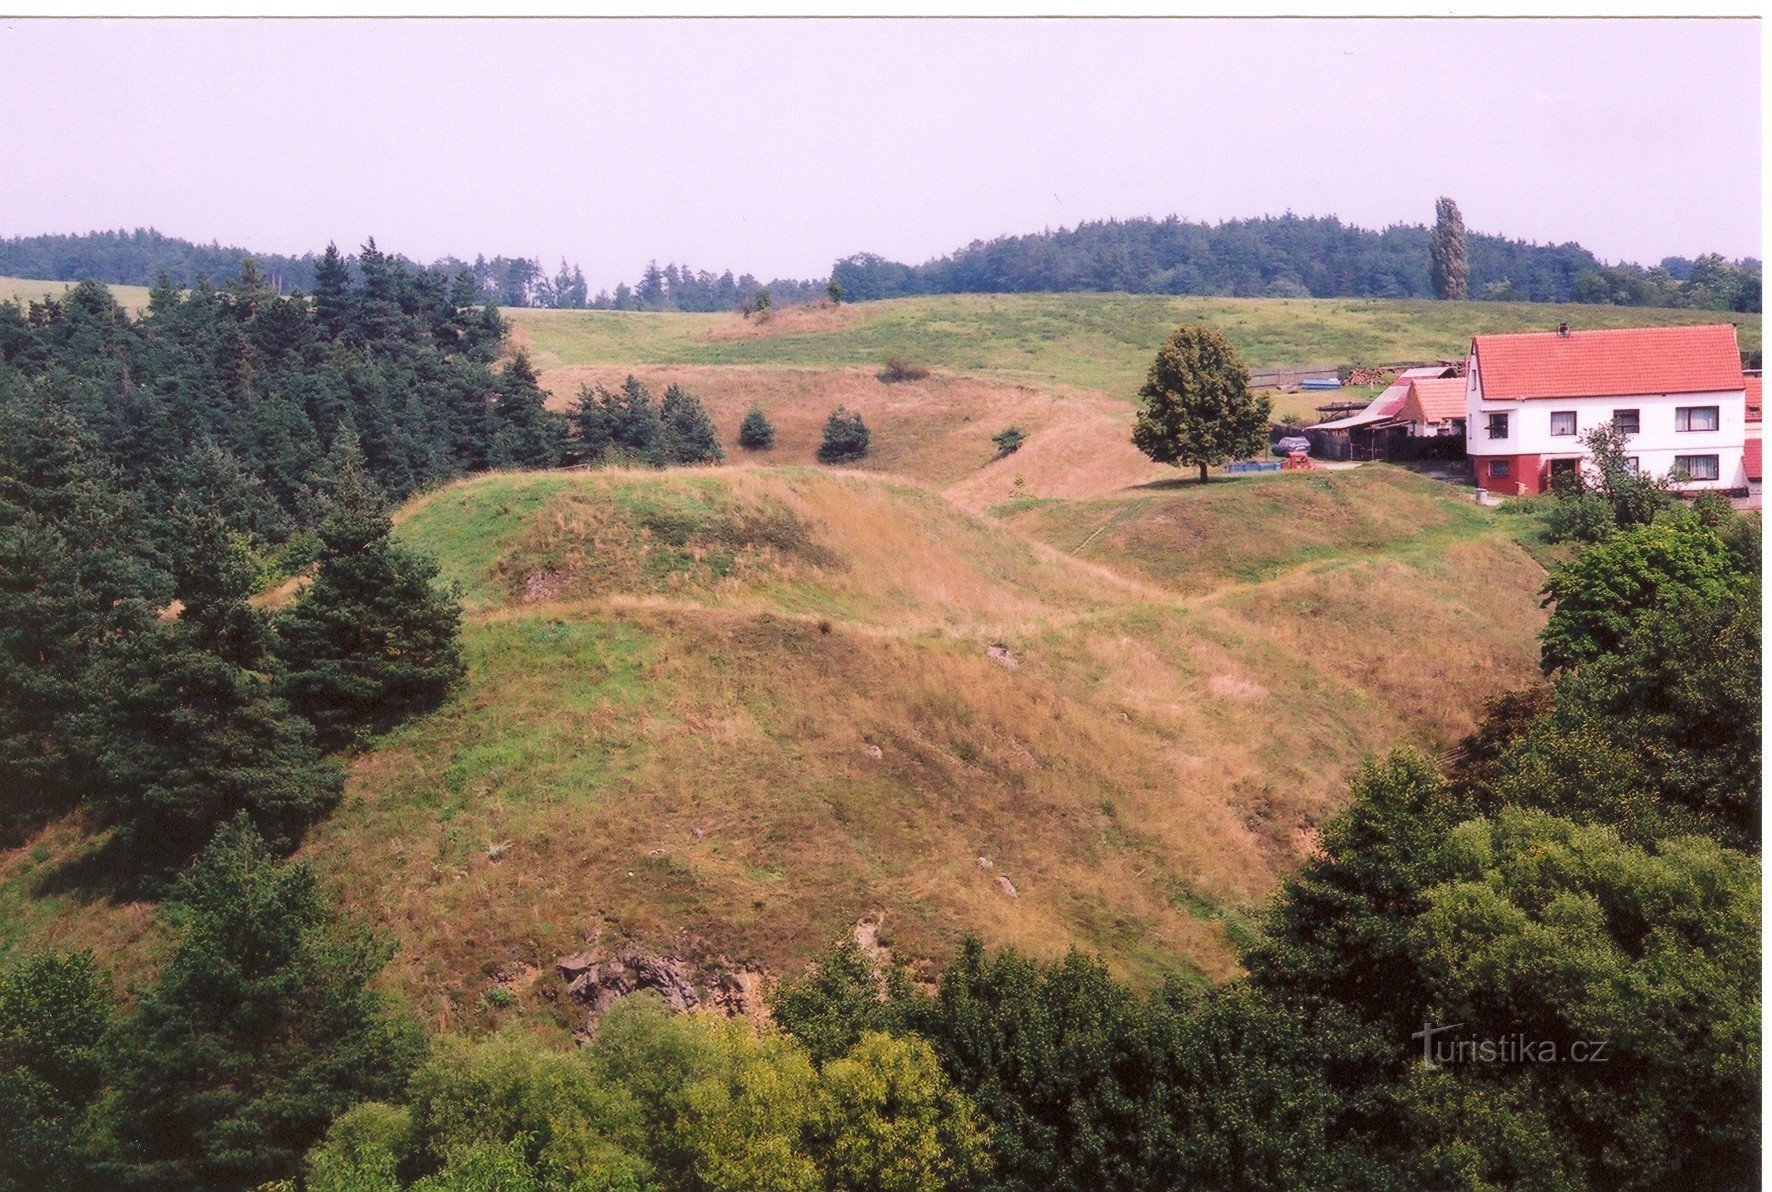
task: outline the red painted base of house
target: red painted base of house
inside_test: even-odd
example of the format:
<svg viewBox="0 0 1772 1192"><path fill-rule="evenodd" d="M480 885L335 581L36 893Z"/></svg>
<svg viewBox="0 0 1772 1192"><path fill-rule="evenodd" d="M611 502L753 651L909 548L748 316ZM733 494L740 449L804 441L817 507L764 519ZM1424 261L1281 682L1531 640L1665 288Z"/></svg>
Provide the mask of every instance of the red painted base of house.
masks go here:
<svg viewBox="0 0 1772 1192"><path fill-rule="evenodd" d="M1501 495L1518 496L1535 494L1545 491L1545 479L1539 454L1507 456L1472 456L1477 488Z"/></svg>

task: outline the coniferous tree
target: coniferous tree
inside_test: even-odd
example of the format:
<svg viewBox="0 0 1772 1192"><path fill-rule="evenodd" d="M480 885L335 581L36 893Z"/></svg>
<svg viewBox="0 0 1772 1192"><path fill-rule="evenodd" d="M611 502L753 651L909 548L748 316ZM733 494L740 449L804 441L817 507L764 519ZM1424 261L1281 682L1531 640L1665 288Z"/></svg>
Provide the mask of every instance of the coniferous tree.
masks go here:
<svg viewBox="0 0 1772 1192"><path fill-rule="evenodd" d="M662 466L666 461L664 424L659 406L644 383L630 374L617 391L611 391L600 385L592 389L581 389L578 404L573 416L577 429L581 454L587 462Z"/></svg>
<svg viewBox="0 0 1772 1192"><path fill-rule="evenodd" d="M761 408L753 407L742 419L738 433L738 441L740 446L750 450L760 450L772 447L775 436L774 428Z"/></svg>
<svg viewBox="0 0 1772 1192"><path fill-rule="evenodd" d="M258 571L247 549L214 513L186 505L175 512L181 531L174 578L178 604L157 616L139 607L107 644L94 669L97 696L92 713L80 718L84 738L103 776L99 805L119 825L121 840L138 863L151 868L187 857L200 848L216 826L244 810L263 834L281 847L291 847L303 828L335 804L342 786L342 773L314 747L312 728L277 697L273 687L272 635L267 616L250 603Z"/></svg>
<svg viewBox="0 0 1772 1192"><path fill-rule="evenodd" d="M40 392L28 391L9 396L0 391L0 791L0 837L20 828L50 804L74 797L91 779L90 754L81 749L72 720L98 697L92 667L103 643L165 594L164 578L148 563L149 551L130 503L116 492L115 480L99 462L98 445L66 405Z"/></svg>
<svg viewBox="0 0 1772 1192"><path fill-rule="evenodd" d="M454 593L436 589L437 564L400 547L391 539L391 523L356 459L346 454L340 461L331 514L317 532L321 548L313 581L277 620L283 690L291 706L314 724L321 747L338 748L437 705L465 672L459 646L460 603Z"/></svg>
<svg viewBox="0 0 1772 1192"><path fill-rule="evenodd" d="M329 243L315 267L314 308L323 335L329 338L340 337L352 321L352 305L348 291L350 282L349 266L337 249L336 245Z"/></svg>
<svg viewBox="0 0 1772 1192"><path fill-rule="evenodd" d="M247 1188L297 1175L302 1155L319 1140L332 1118L356 1102L398 1092L422 1045L414 1030L391 1015L383 997L369 987L391 950L366 933L333 922L307 866L279 863L243 816L223 825L170 895L184 922L178 947L156 980L142 993L136 1014L122 1025L110 1105L116 1149L109 1174L126 1188Z"/></svg>
<svg viewBox="0 0 1772 1192"><path fill-rule="evenodd" d="M525 354L519 354L499 377L493 405L493 432L489 455L492 466L506 468L549 468L559 466L564 460L566 424L562 416L545 408L546 397Z"/></svg>
<svg viewBox="0 0 1772 1192"><path fill-rule="evenodd" d="M88 953L31 957L0 972L0 1188L54 1192L97 1187L86 1150L90 1137L88 1109L102 1092L105 1039L111 1019L108 983Z"/></svg>
<svg viewBox="0 0 1772 1192"><path fill-rule="evenodd" d="M847 463L863 459L868 451L871 435L859 411L853 413L839 405L830 415L825 426L821 443L816 453L817 460L824 463Z"/></svg>
<svg viewBox="0 0 1772 1192"><path fill-rule="evenodd" d="M664 452L670 462L685 465L723 462L725 456L718 435L700 399L672 383L666 389L660 409Z"/></svg>
<svg viewBox="0 0 1772 1192"><path fill-rule="evenodd" d="M1451 198L1441 197L1436 202L1436 221L1430 242L1431 276L1436 297L1445 300L1463 300L1469 297L1469 265L1464 224L1456 203Z"/></svg>

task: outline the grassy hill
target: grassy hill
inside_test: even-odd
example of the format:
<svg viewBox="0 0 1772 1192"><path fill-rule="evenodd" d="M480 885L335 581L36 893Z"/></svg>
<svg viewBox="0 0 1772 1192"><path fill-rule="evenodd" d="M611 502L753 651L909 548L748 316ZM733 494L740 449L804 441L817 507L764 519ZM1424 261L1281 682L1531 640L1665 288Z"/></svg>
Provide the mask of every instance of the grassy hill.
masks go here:
<svg viewBox="0 0 1772 1192"><path fill-rule="evenodd" d="M436 554L468 599L468 683L439 713L404 727L353 766L347 800L303 849L350 911L375 919L402 944L389 979L439 1024L495 1017L479 1000L494 975L543 966L597 930L682 954L790 971L862 915L879 916L900 954L942 960L968 931L1047 956L1079 944L1141 981L1174 971L1220 977L1233 968L1232 935L1306 848L1362 754L1402 742L1441 749L1469 727L1479 698L1532 675L1541 570L1509 535L1512 522L1465 502L1454 489L1393 468L1140 488L1097 502L1017 501L993 517L968 512L920 485L861 473L764 468L490 475L453 485L412 503L400 517L402 538ZM90 843L66 823L0 862L0 937L98 947L127 975L159 950L148 908L82 902L43 883Z"/></svg>
<svg viewBox="0 0 1772 1192"><path fill-rule="evenodd" d="M512 310L507 312L540 369L587 365L748 365L876 369L888 354L900 354L927 366L979 373L1014 381L1061 384L1131 398L1164 337L1180 322L1204 322L1226 333L1252 367L1333 364L1374 365L1460 356L1473 334L1551 329L1563 320L1580 329L1733 321L1740 327L1743 348L1760 347L1760 316L1706 311L1521 303L1306 299L1177 298L1108 294L938 295L852 305L784 308L762 323L732 314L659 314L581 311Z"/></svg>

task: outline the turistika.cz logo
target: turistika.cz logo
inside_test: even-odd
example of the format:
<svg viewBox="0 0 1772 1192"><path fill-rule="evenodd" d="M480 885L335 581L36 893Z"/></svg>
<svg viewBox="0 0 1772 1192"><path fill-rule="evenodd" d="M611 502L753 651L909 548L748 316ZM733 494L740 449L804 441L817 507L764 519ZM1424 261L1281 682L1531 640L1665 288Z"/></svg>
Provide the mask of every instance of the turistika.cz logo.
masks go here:
<svg viewBox="0 0 1772 1192"><path fill-rule="evenodd" d="M1428 1067L1464 1063L1507 1064L1532 1063L1606 1063L1607 1042L1598 1040L1574 1040L1565 1049L1557 1040L1534 1039L1522 1033L1510 1033L1488 1038L1438 1038L1463 1028L1464 1023L1438 1024L1424 1019L1422 1030L1412 1033L1411 1039L1421 1041L1423 1063Z"/></svg>

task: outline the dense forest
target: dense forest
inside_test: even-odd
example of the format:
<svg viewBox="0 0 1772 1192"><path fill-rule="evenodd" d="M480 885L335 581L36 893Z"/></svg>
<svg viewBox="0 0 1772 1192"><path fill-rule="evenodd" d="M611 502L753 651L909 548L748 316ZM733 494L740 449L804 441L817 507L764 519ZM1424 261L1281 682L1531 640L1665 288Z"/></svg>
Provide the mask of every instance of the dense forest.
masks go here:
<svg viewBox="0 0 1772 1192"><path fill-rule="evenodd" d="M865 253L835 263L831 278L851 301L940 293L1089 291L1232 296L1422 298L1435 297L1430 272L1430 231L1422 226L1396 225L1378 232L1348 225L1335 218L1305 218L1289 215L1208 224L1176 218L1115 220L1085 223L1071 229L977 241L948 256L912 267ZM1759 311L1760 262L1728 262L1713 255L1690 261L1673 257L1648 270L1634 265L1607 266L1578 244L1540 245L1475 233L1468 235L1469 295L1473 299L1676 306Z"/></svg>
<svg viewBox="0 0 1772 1192"><path fill-rule="evenodd" d="M387 257L410 271L445 274L467 306L489 301L499 306L636 310L731 311L766 290L775 304L788 305L824 296L826 282L780 279L763 282L748 273L735 277L730 270L718 275L670 263L662 269L653 261L635 283L591 296L580 266L564 262L551 274L538 259L479 255L471 262L447 255L426 267L393 253ZM0 239L0 276L69 281L94 280L111 284L152 285L163 275L179 286L224 285L237 274L242 260L251 257L264 284L277 294L314 293L321 256L310 253L297 257L179 239L148 229ZM354 256L347 263L360 267Z"/></svg>

